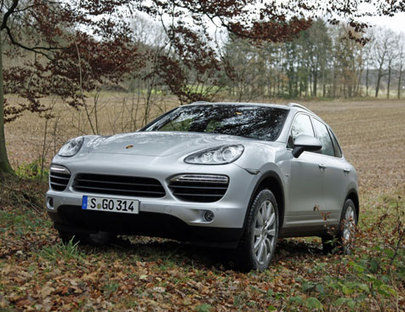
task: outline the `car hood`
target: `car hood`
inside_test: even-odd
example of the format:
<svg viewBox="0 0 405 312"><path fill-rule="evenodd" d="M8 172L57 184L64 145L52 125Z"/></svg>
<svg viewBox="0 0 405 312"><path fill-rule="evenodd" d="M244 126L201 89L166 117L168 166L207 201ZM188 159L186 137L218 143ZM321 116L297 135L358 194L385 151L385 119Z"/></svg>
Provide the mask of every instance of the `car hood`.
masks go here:
<svg viewBox="0 0 405 312"><path fill-rule="evenodd" d="M175 154L182 154L184 155L207 148L229 144L238 144L251 139L233 136L217 134L197 133L175 132L136 132L134 133L120 134L108 137L95 137L89 138L85 144L85 151L93 153L123 154L149 156L167 156Z"/></svg>

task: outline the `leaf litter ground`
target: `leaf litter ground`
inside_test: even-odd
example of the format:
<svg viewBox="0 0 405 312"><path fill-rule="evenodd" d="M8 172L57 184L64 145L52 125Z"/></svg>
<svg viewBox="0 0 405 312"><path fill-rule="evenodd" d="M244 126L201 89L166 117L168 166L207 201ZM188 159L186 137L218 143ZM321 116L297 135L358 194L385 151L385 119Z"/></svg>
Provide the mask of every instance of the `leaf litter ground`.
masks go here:
<svg viewBox="0 0 405 312"><path fill-rule="evenodd" d="M320 239L315 238L279 240L276 256L270 268L264 273L253 272L245 273L236 270L229 251L197 247L168 240L139 237L115 242L106 246L62 244L43 209L43 195L47 187L46 183L14 178L0 183L0 311L132 311L262 311L266 310L293 311L368 311L372 310L399 311L405 306L404 283L404 225L405 138L404 134L405 103L392 102L324 103L306 103L319 114L337 131L347 157L358 168L361 188L361 217L355 253L347 256L322 254Z"/></svg>

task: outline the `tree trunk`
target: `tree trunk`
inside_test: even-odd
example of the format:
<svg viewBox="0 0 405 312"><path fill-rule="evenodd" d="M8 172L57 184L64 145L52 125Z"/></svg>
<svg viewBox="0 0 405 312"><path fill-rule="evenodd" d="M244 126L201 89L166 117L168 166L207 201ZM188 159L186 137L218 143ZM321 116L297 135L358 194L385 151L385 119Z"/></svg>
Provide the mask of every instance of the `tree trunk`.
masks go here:
<svg viewBox="0 0 405 312"><path fill-rule="evenodd" d="M398 99L400 99L401 95L402 81L402 62L401 65L399 69L398 85L397 94Z"/></svg>
<svg viewBox="0 0 405 312"><path fill-rule="evenodd" d="M2 45L1 30L0 33L0 176L13 173L11 166L8 159L5 139L4 124L4 96L3 77L3 73L2 50Z"/></svg>
<svg viewBox="0 0 405 312"><path fill-rule="evenodd" d="M378 72L376 87L375 95L376 99L378 96L380 85L380 83L382 75L382 66L380 66Z"/></svg>
<svg viewBox="0 0 405 312"><path fill-rule="evenodd" d="M360 88L361 84L361 80L364 69L364 68L361 67L359 71L358 78L357 76L357 81L354 91L354 96L358 96L362 94L359 93L361 93Z"/></svg>
<svg viewBox="0 0 405 312"><path fill-rule="evenodd" d="M370 96L369 95L369 68L367 64L366 75L366 97Z"/></svg>
<svg viewBox="0 0 405 312"><path fill-rule="evenodd" d="M388 67L388 73L387 88L387 99L389 99L390 93L391 76L391 60Z"/></svg>
<svg viewBox="0 0 405 312"><path fill-rule="evenodd" d="M317 97L318 82L319 70L318 72L319 62L319 55L316 56L316 61L314 65L313 72L313 95L311 96Z"/></svg>
<svg viewBox="0 0 405 312"><path fill-rule="evenodd" d="M316 97L317 95L317 89L318 79L317 70L315 70L313 74L313 96Z"/></svg>
<svg viewBox="0 0 405 312"><path fill-rule="evenodd" d="M325 66L326 65L322 66L322 71L321 69L322 75L321 73L322 79L322 97L325 98L326 96L326 81Z"/></svg>

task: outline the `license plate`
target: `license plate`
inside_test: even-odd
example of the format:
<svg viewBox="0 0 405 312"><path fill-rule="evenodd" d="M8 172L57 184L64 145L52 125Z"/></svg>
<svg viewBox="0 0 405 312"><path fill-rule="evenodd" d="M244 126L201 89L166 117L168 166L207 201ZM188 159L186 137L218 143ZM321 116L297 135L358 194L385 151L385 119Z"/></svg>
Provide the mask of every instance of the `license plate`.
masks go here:
<svg viewBox="0 0 405 312"><path fill-rule="evenodd" d="M120 199L88 196L82 196L82 209L87 210L94 210L99 211L114 212L135 214L139 214L139 200Z"/></svg>

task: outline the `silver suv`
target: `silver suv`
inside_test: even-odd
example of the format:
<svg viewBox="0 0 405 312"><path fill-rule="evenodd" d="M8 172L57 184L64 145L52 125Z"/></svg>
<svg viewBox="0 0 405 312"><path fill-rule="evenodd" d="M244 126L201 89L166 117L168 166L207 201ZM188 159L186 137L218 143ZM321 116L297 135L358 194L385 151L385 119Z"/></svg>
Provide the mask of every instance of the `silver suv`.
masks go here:
<svg viewBox="0 0 405 312"><path fill-rule="evenodd" d="M156 236L233 248L237 251L237 260L242 268L264 270L269 266L279 237L304 236L321 236L327 252L336 247L347 253L350 249L353 231L358 219L359 209L357 178L355 169L345 159L335 135L329 126L311 111L298 104L282 105L241 103L218 103L198 102L171 110L137 132L108 136L84 136L73 139L64 145L53 159L50 170L49 189L46 195L47 211L64 242L73 239L84 241L93 233L128 234Z"/></svg>

